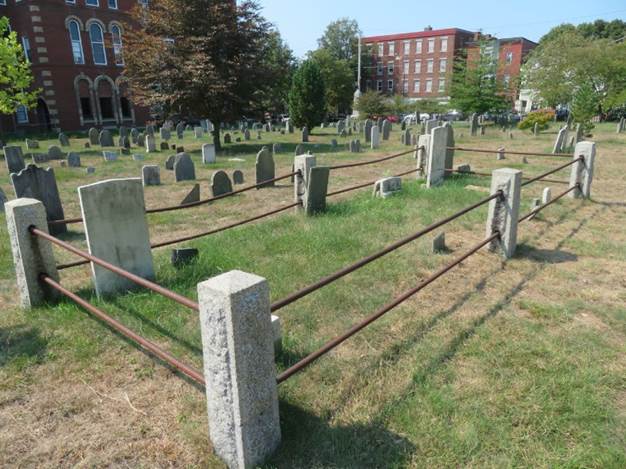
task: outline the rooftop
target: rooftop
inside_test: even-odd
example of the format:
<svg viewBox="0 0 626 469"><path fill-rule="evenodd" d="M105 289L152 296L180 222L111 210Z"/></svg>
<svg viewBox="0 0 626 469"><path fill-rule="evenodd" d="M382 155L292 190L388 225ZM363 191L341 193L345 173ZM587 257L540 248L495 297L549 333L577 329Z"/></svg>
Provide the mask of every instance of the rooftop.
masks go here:
<svg viewBox="0 0 626 469"><path fill-rule="evenodd" d="M395 40L412 39L423 37L427 37L449 35L453 35L457 33L474 34L473 32L458 28L449 28L445 29L426 29L422 31L405 33L391 34L387 35L369 36L363 37L362 40L367 43L370 42L379 42Z"/></svg>

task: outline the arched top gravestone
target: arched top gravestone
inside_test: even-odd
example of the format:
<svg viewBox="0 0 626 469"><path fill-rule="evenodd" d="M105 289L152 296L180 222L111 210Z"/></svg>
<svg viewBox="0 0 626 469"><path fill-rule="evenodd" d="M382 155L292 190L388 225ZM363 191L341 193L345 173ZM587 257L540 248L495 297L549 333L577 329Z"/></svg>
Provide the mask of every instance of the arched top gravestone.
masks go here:
<svg viewBox="0 0 626 469"><path fill-rule="evenodd" d="M227 173L222 170L214 172L211 179L211 188L213 197L215 197L232 192L233 190L231 181Z"/></svg>
<svg viewBox="0 0 626 469"><path fill-rule="evenodd" d="M261 151L257 154L255 167L256 171L256 183L258 184L271 179L275 178L275 165L273 157L267 147L263 147ZM274 186L274 181L262 185L261 187L267 187Z"/></svg>

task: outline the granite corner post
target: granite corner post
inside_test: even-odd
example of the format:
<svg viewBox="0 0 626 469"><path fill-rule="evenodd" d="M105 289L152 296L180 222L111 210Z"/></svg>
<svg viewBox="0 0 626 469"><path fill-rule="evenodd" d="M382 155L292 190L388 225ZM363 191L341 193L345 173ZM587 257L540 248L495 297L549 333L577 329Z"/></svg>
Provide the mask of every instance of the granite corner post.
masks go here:
<svg viewBox="0 0 626 469"><path fill-rule="evenodd" d="M270 308L269 286L265 278L239 271L230 271L198 284L198 298L200 309L200 322L203 351L209 433L215 453L231 468L252 468L261 464L280 446L281 436L274 350L275 345L274 328Z"/></svg>
<svg viewBox="0 0 626 469"><path fill-rule="evenodd" d="M515 254L517 242L517 231L520 207L522 175L522 171L508 168L504 168L493 171L491 185L491 195L495 194L501 190L502 196L489 201L488 216L486 230L487 238L496 232L500 232L500 236L492 241L489 245L489 250L495 251L500 247L504 258L509 259Z"/></svg>
<svg viewBox="0 0 626 469"><path fill-rule="evenodd" d="M571 170L569 187L579 186L579 187L568 194L570 198L590 198L591 192L591 186L593 179L596 150L596 143L588 141L584 141L576 144L573 158L576 159L582 157L583 159L573 164Z"/></svg>
<svg viewBox="0 0 626 469"><path fill-rule="evenodd" d="M59 278L51 243L30 233L29 228L34 226L43 231L48 233L48 226L46 218L46 210L42 202L31 198L20 198L5 203L6 220L15 269L17 286L22 307L31 308L42 304L48 301L55 301L58 297L57 292L42 284L39 279L40 274L46 274L57 282Z"/></svg>
<svg viewBox="0 0 626 469"><path fill-rule="evenodd" d="M426 187L429 188L437 186L443 183L446 172L446 162L448 139L448 130L444 127L435 127L431 132L426 177Z"/></svg>

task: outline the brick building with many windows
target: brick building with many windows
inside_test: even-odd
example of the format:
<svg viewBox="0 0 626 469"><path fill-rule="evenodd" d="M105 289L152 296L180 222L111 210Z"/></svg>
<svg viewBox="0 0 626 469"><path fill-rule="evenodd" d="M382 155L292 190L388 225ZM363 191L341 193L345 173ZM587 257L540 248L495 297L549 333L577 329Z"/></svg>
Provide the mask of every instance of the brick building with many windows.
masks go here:
<svg viewBox="0 0 626 469"><path fill-rule="evenodd" d="M467 44L474 40L475 33L457 28L435 30L426 27L425 31L410 33L364 37L363 42L371 55L372 66L365 75L365 90L376 90L390 94L400 94L411 99L432 99L447 100L454 62Z"/></svg>
<svg viewBox="0 0 626 469"><path fill-rule="evenodd" d="M17 33L32 67L35 88L40 88L41 92L35 109L29 111L22 107L14 116L0 116L0 131L9 132L84 129L93 126L103 127L125 125L143 125L148 117L148 109L134 105L130 99L127 80L122 73L124 69L123 53L124 33L131 9L139 5L146 4L148 0L0 0L0 16L9 17L11 29Z"/></svg>

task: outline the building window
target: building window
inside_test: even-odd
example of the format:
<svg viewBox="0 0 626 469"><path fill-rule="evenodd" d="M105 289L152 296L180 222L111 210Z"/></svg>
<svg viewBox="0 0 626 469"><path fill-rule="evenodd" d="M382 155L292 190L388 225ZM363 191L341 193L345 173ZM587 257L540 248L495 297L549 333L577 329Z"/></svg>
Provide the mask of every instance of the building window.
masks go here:
<svg viewBox="0 0 626 469"><path fill-rule="evenodd" d="M101 114L102 119L106 120L110 120L115 119L113 108L113 99L110 97L101 97L99 98Z"/></svg>
<svg viewBox="0 0 626 469"><path fill-rule="evenodd" d="M414 80L414 88L413 90L415 93L419 93L420 91L420 80Z"/></svg>
<svg viewBox="0 0 626 469"><path fill-rule="evenodd" d="M27 61L29 62L33 61L31 59L31 52L30 43L28 37L23 36L22 39L22 44L24 55Z"/></svg>
<svg viewBox="0 0 626 469"><path fill-rule="evenodd" d="M377 65L377 75L383 75L384 71L384 66L382 62L379 62Z"/></svg>
<svg viewBox="0 0 626 469"><path fill-rule="evenodd" d="M388 55L392 56L395 55L395 42L388 42Z"/></svg>
<svg viewBox="0 0 626 469"><path fill-rule="evenodd" d="M120 27L114 24L111 28L112 41L115 60L116 65L124 65L124 62L122 54L122 36Z"/></svg>
<svg viewBox="0 0 626 469"><path fill-rule="evenodd" d="M29 122L28 115L28 111L25 105L19 105L16 110L16 120L18 124L25 124Z"/></svg>
<svg viewBox="0 0 626 469"><path fill-rule="evenodd" d="M117 0L108 0L108 7L111 9L118 9Z"/></svg>
<svg viewBox="0 0 626 469"><path fill-rule="evenodd" d="M416 74L421 73L421 60L416 60L415 63L415 72Z"/></svg>
<svg viewBox="0 0 626 469"><path fill-rule="evenodd" d="M99 6L99 0L85 0L85 4L88 6Z"/></svg>
<svg viewBox="0 0 626 469"><path fill-rule="evenodd" d="M403 79L403 93L406 94L409 92L409 81L405 79L404 81Z"/></svg>
<svg viewBox="0 0 626 469"><path fill-rule="evenodd" d="M76 0L65 0L66 3L71 4L76 4Z"/></svg>
<svg viewBox="0 0 626 469"><path fill-rule="evenodd" d="M432 79L428 79L427 81L426 79L426 87L425 91L428 93L432 92Z"/></svg>
<svg viewBox="0 0 626 469"><path fill-rule="evenodd" d="M378 80L377 83L377 90L378 92L382 92L383 90L383 82L382 80Z"/></svg>
<svg viewBox="0 0 626 469"><path fill-rule="evenodd" d="M410 53L410 41L406 40L405 40L403 44L403 51L404 55L409 55Z"/></svg>
<svg viewBox="0 0 626 469"><path fill-rule="evenodd" d="M130 102L127 97L121 97L120 100L121 110L122 116L124 119L128 119L132 118L132 116Z"/></svg>
<svg viewBox="0 0 626 469"><path fill-rule="evenodd" d="M393 91L394 87L394 81L392 80L388 80L387 88L389 91Z"/></svg>
<svg viewBox="0 0 626 469"><path fill-rule="evenodd" d="M383 56L384 54L384 45L383 43L379 43L378 46L378 56Z"/></svg>
<svg viewBox="0 0 626 469"><path fill-rule="evenodd" d="M79 24L75 21L70 21L68 25L69 32L70 36L73 59L75 64L84 64L84 57L81 38Z"/></svg>
<svg viewBox="0 0 626 469"><path fill-rule="evenodd" d="M100 25L96 23L92 23L89 29L90 38L94 63L94 64L99 65L106 65L107 63L104 41L103 31Z"/></svg>
<svg viewBox="0 0 626 469"><path fill-rule="evenodd" d="M445 79L440 79L438 85L438 91L441 93L445 92L445 88L446 84Z"/></svg>
<svg viewBox="0 0 626 469"><path fill-rule="evenodd" d="M6 6L6 0L0 0L0 6Z"/></svg>
<svg viewBox="0 0 626 469"><path fill-rule="evenodd" d="M510 86L511 76L507 74L508 75L504 75L503 80L504 87L507 88Z"/></svg>
<svg viewBox="0 0 626 469"><path fill-rule="evenodd" d="M387 63L387 70L388 74L393 74L394 72L394 62L391 61Z"/></svg>
<svg viewBox="0 0 626 469"><path fill-rule="evenodd" d="M410 70L410 64L409 60L405 60L403 63L403 74L405 75L409 74Z"/></svg>
<svg viewBox="0 0 626 469"><path fill-rule="evenodd" d="M433 73L434 65L434 60L432 59L428 59L427 62L427 73Z"/></svg>
<svg viewBox="0 0 626 469"><path fill-rule="evenodd" d="M511 64L513 60L513 52L507 52L506 55L506 62L507 64Z"/></svg>
<svg viewBox="0 0 626 469"><path fill-rule="evenodd" d="M416 49L416 53L422 53L423 42L422 39L416 39L415 43Z"/></svg>
<svg viewBox="0 0 626 469"><path fill-rule="evenodd" d="M447 69L447 59L441 59L439 63L439 70L441 73L445 73Z"/></svg>
<svg viewBox="0 0 626 469"><path fill-rule="evenodd" d="M428 53L434 53L435 49L435 39L433 38L429 39L428 40Z"/></svg>
<svg viewBox="0 0 626 469"><path fill-rule="evenodd" d="M90 97L80 97L80 102L82 114L84 120L93 120L94 117L93 114Z"/></svg>
<svg viewBox="0 0 626 469"><path fill-rule="evenodd" d="M448 48L448 38L446 37L442 38L441 39L441 46L440 48L441 52L447 52Z"/></svg>

